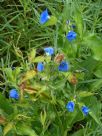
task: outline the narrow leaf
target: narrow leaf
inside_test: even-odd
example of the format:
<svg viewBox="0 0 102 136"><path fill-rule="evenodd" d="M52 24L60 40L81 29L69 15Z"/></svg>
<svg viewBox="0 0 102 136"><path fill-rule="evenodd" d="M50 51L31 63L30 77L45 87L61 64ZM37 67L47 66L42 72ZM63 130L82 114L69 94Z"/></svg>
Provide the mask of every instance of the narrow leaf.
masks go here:
<svg viewBox="0 0 102 136"><path fill-rule="evenodd" d="M8 123L4 128L4 133L3 131L4 136L12 129L14 124L11 122L12 123Z"/></svg>
<svg viewBox="0 0 102 136"><path fill-rule="evenodd" d="M77 95L80 97L87 97L95 94L90 92L84 91L81 92Z"/></svg>
<svg viewBox="0 0 102 136"><path fill-rule="evenodd" d="M56 24L57 22L57 18L55 16L51 16L49 20L43 25L46 26L51 26Z"/></svg>
<svg viewBox="0 0 102 136"><path fill-rule="evenodd" d="M96 122L98 124L101 126L102 126L101 121L100 123L100 119L99 121L95 114L91 111L89 112L90 115Z"/></svg>
<svg viewBox="0 0 102 136"><path fill-rule="evenodd" d="M22 82L26 81L27 80L31 79L36 75L36 71L32 70L28 71L25 73L23 80L22 78Z"/></svg>

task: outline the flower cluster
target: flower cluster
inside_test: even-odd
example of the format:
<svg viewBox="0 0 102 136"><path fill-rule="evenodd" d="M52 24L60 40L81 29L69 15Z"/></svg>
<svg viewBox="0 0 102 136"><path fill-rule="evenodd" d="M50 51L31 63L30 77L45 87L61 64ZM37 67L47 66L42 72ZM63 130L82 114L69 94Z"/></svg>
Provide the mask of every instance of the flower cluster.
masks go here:
<svg viewBox="0 0 102 136"><path fill-rule="evenodd" d="M61 61L58 67L58 71L65 72L67 72L69 69L69 63L68 62L64 60L64 56L62 60L61 58ZM10 98L17 99L19 98L19 94L17 90L16 89L12 89L11 91L10 89L9 96ZM45 49L44 47L45 54L48 56L50 56L54 54L54 48L50 47L46 47ZM38 72L42 72L44 70L44 66L43 62L39 62L37 65L37 70ZM58 60L58 55L57 58Z"/></svg>
<svg viewBox="0 0 102 136"><path fill-rule="evenodd" d="M40 16L40 24L44 24L50 19L50 15L48 14L48 10L47 9L43 11ZM77 33L73 31L69 31L67 35L66 36L66 37L70 43L72 41L75 39L76 39L77 34L75 34ZM65 23L69 24L71 22L69 20ZM73 24L72 27L73 28L76 26ZM46 48L45 50L47 50ZM52 50L52 52L53 52L53 51Z"/></svg>
<svg viewBox="0 0 102 136"><path fill-rule="evenodd" d="M66 106L66 107L69 112L73 112L75 107L75 103L73 101L69 101ZM84 105L84 106L81 107L81 109L82 111L85 116L88 115L89 111L90 111L88 107Z"/></svg>
<svg viewBox="0 0 102 136"><path fill-rule="evenodd" d="M63 60L62 60L58 67L58 70L63 72L67 72L69 69L69 63L67 61ZM54 53L54 49L51 47L46 47L48 48L44 48L45 54L49 56L53 55ZM37 71L42 72L44 69L44 64L41 62L40 61L37 65Z"/></svg>
<svg viewBox="0 0 102 136"><path fill-rule="evenodd" d="M69 69L69 63L64 59L64 55L62 54L60 54L56 56L54 61L59 64L58 67L58 71L65 72L67 72ZM48 11L47 9L43 11L40 16L40 24L45 24L50 18L50 14L49 16ZM71 31L68 32L66 36L67 40L70 42L71 42L76 39L77 35L76 32L75 32L71 30ZM10 98L17 99L19 98L19 94L17 90L16 89L12 89L11 91L10 89L9 96ZM74 101L69 101L66 106L67 110L70 112L74 112L75 106L75 105ZM45 49L44 47L44 51L47 56L52 56L54 53L54 48L50 47L46 47ZM89 108L87 106L83 105L81 108L81 110L85 116L88 115L89 111ZM44 71L44 66L43 62L39 62L37 65L37 71L40 72ZM76 80L74 77L74 81L76 84ZM67 24L69 24L69 21L67 21ZM74 24L73 27L75 27Z"/></svg>
<svg viewBox="0 0 102 136"><path fill-rule="evenodd" d="M47 9L41 13L40 19L40 23L43 24L47 22L50 18L49 13L48 15L48 10ZM61 71L65 72L69 70L69 63L63 60L59 63L61 64L58 66L58 70ZM76 32L73 31L69 31L66 36L66 38L67 38L69 42L72 42L75 38L76 40L77 35ZM67 103L66 108L67 108L69 112L73 112L75 107L75 103L72 101L71 101ZM51 55L55 52L54 51L53 49L49 47L50 48L45 48L44 51L45 51L47 55ZM89 113L89 108L85 106L84 107L83 105L81 109L85 116L86 115ZM39 71L43 71L44 69L44 67L42 63L38 63L37 70ZM69 20L65 23L69 24L71 22ZM72 28L75 28L75 25L72 25ZM59 60L58 57L57 58L56 56L57 60Z"/></svg>

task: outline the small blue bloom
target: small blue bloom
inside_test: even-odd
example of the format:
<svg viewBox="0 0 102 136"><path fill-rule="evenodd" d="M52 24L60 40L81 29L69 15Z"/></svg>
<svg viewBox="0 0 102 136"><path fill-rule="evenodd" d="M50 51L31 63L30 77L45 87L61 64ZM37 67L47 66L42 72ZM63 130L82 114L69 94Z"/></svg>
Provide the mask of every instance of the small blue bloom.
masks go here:
<svg viewBox="0 0 102 136"><path fill-rule="evenodd" d="M50 17L48 13L48 10L47 9L43 11L40 16L40 23L43 24L47 22Z"/></svg>
<svg viewBox="0 0 102 136"><path fill-rule="evenodd" d="M54 49L51 47L47 47L45 48L44 49L45 53L50 56L54 54Z"/></svg>
<svg viewBox="0 0 102 136"><path fill-rule="evenodd" d="M60 71L61 71L65 72L69 70L69 66L68 62L64 61L62 61L59 66L58 69Z"/></svg>
<svg viewBox="0 0 102 136"><path fill-rule="evenodd" d="M69 112L73 112L74 111L75 103L72 101L71 101L67 103L66 107Z"/></svg>
<svg viewBox="0 0 102 136"><path fill-rule="evenodd" d="M18 99L19 97L19 95L16 89L12 89L11 91L10 89L9 96L11 98Z"/></svg>
<svg viewBox="0 0 102 136"><path fill-rule="evenodd" d="M72 24L71 26L74 30L76 27L76 25Z"/></svg>
<svg viewBox="0 0 102 136"><path fill-rule="evenodd" d="M85 117L89 112L90 111L89 108L86 106L82 106L82 109L81 107L83 114L84 112Z"/></svg>
<svg viewBox="0 0 102 136"><path fill-rule="evenodd" d="M42 62L39 62L37 66L37 70L40 72L44 70L44 66Z"/></svg>
<svg viewBox="0 0 102 136"><path fill-rule="evenodd" d="M72 31L68 32L68 33L66 37L70 42L75 39L76 39L77 34L73 31Z"/></svg>

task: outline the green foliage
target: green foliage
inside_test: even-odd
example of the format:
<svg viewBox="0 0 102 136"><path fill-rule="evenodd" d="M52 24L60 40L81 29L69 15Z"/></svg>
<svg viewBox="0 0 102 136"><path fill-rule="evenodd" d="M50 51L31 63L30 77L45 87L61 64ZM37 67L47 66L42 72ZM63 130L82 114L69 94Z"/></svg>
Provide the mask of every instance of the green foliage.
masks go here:
<svg viewBox="0 0 102 136"><path fill-rule="evenodd" d="M0 136L15 136L13 135L22 136L68 136L95 136L102 136L101 110L102 104L101 102L102 96L102 34L101 36L102 28L102 18L101 16L102 4L101 0L94 1L90 0L62 0L42 0L37 1L35 0L28 0L10 1L2 0L0 3L0 55L1 59L0 66ZM68 72L62 72L58 71L58 67L59 63L56 63L56 58L58 54L64 54L64 60L68 61L70 65L70 68ZM47 46L54 47L55 53L52 57L42 53L37 56L37 49L42 49ZM50 19L43 25L39 24L40 13L47 8L50 14ZM20 96L19 100L16 100L9 98L9 93L12 88L16 88ZM77 33L77 38L70 43L66 37L66 35L71 29ZM66 108L67 101L75 101L75 108L74 112L69 112ZM43 61L44 67L44 71L39 73L36 69L36 64ZM84 105L88 106L90 110L88 115L85 117L80 108ZM77 27L72 28L73 23ZM69 24L65 23L70 20ZM16 67L13 71L12 67Z"/></svg>
<svg viewBox="0 0 102 136"><path fill-rule="evenodd" d="M57 18L55 16L51 16L49 20L43 25L46 26L51 26L56 24L57 22Z"/></svg>
<svg viewBox="0 0 102 136"><path fill-rule="evenodd" d="M6 114L12 114L13 112L13 108L8 100L1 94L0 95L0 101L1 109L6 113L4 114L8 113Z"/></svg>

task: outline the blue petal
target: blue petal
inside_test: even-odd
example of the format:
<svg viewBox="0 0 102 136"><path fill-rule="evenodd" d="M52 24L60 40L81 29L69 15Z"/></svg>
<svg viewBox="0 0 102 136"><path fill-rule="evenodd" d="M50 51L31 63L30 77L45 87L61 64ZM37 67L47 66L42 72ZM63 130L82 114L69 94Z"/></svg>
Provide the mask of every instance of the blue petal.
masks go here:
<svg viewBox="0 0 102 136"><path fill-rule="evenodd" d="M44 49L44 50L46 54L51 56L52 55L54 54L54 49L51 47L47 47L45 48Z"/></svg>
<svg viewBox="0 0 102 136"><path fill-rule="evenodd" d="M83 113L84 113L85 117L89 112L89 108L85 106L81 106L83 107L81 108Z"/></svg>
<svg viewBox="0 0 102 136"><path fill-rule="evenodd" d="M43 24L47 22L49 18L48 10L47 9L43 11L40 16L40 23Z"/></svg>
<svg viewBox="0 0 102 136"><path fill-rule="evenodd" d="M69 112L73 112L74 111L75 103L72 101L71 101L67 103L66 107Z"/></svg>
<svg viewBox="0 0 102 136"><path fill-rule="evenodd" d="M64 61L62 61L59 66L58 69L60 71L61 71L65 72L69 70L69 66L68 62Z"/></svg>
<svg viewBox="0 0 102 136"><path fill-rule="evenodd" d="M72 31L68 32L68 33L66 37L69 41L71 41L75 39L76 39L77 34L73 31Z"/></svg>
<svg viewBox="0 0 102 136"><path fill-rule="evenodd" d="M37 70L40 72L44 70L44 66L42 62L39 62L37 66Z"/></svg>
<svg viewBox="0 0 102 136"><path fill-rule="evenodd" d="M10 89L9 97L11 98L18 99L19 97L19 95L16 89L12 89L11 91Z"/></svg>

